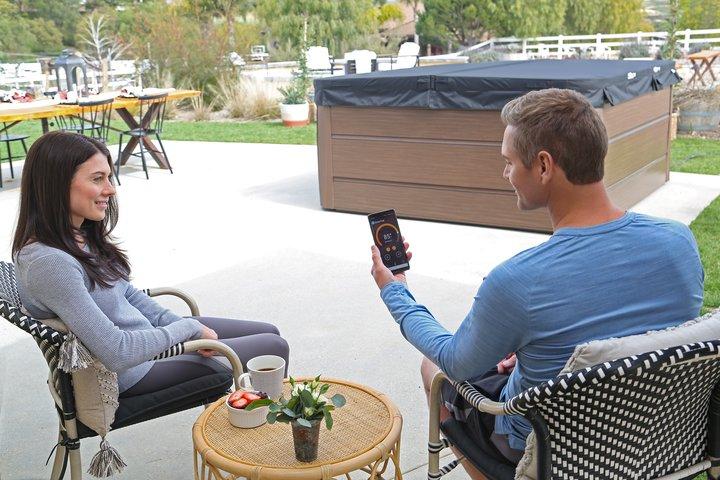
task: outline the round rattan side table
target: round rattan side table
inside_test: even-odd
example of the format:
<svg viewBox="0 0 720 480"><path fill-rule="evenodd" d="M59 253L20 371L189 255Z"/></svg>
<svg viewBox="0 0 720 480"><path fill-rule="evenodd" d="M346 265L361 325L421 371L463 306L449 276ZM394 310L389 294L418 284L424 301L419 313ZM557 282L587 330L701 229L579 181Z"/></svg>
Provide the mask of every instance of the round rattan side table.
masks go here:
<svg viewBox="0 0 720 480"><path fill-rule="evenodd" d="M381 479L391 461L395 480L402 480L400 465L400 443L402 420L400 412L387 396L368 387L347 381L334 379L321 380L330 384L329 394L342 393L348 402L345 406L333 412L334 426L329 432L322 424L317 461L309 463L298 462L295 457L290 425L281 423L267 424L251 429L236 428L229 423L224 397L215 402L203 412L193 426L194 466L196 480L235 480L242 477L251 480L329 480L340 475L350 480L350 472L361 470L367 473L370 479ZM289 385L285 383L285 394L289 393Z"/></svg>

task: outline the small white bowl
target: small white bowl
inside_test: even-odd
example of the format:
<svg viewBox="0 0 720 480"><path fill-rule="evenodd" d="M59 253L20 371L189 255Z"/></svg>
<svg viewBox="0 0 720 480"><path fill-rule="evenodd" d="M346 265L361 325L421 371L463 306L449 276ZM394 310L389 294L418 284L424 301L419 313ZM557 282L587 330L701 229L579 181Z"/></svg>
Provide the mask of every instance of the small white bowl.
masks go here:
<svg viewBox="0 0 720 480"><path fill-rule="evenodd" d="M233 407L228 403L229 395L226 399L225 404L228 411L228 417L231 424L236 427L243 428L254 428L266 423L266 418L270 408L267 406L257 408L253 410L247 411L243 409L238 409Z"/></svg>

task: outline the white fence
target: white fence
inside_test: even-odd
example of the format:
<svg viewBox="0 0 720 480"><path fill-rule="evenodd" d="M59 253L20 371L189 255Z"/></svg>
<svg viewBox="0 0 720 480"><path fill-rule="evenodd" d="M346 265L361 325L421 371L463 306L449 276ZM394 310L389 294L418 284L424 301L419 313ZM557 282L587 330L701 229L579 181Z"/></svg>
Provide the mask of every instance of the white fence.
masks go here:
<svg viewBox="0 0 720 480"><path fill-rule="evenodd" d="M536 37L523 39L514 37L493 38L455 53L456 56L466 55L474 51L488 50L496 46L516 44L523 54L531 58L563 58L574 53L578 50L589 53L596 58L616 58L621 47L628 44L641 44L647 46L652 55L665 44L669 32L635 32L633 33L605 34L598 33L593 35L565 35ZM720 46L720 29L688 30L676 32L677 44L685 54L694 46L700 44L708 44L712 46Z"/></svg>
<svg viewBox="0 0 720 480"><path fill-rule="evenodd" d="M31 87L44 91L52 87L56 87L56 80L55 71L43 72L40 61L24 63L0 63L0 88L22 88ZM124 86L133 80L137 74L134 60L117 60L110 63L108 75L110 86L114 88ZM88 85L95 86L101 84L101 72L92 68L88 65L87 71ZM64 82L65 76L64 70L60 69L60 77ZM79 83L83 81L79 78Z"/></svg>

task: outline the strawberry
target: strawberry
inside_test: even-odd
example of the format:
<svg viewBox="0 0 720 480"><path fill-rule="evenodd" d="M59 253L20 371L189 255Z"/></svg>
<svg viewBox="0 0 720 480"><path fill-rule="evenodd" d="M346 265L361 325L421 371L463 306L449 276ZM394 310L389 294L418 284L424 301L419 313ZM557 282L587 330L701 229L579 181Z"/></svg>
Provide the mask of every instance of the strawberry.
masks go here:
<svg viewBox="0 0 720 480"><path fill-rule="evenodd" d="M241 396L249 402L251 402L257 400L261 398L259 395L249 392L246 392Z"/></svg>
<svg viewBox="0 0 720 480"><path fill-rule="evenodd" d="M244 391L238 390L234 392L229 396L228 402L232 404L235 401L243 397Z"/></svg>
<svg viewBox="0 0 720 480"><path fill-rule="evenodd" d="M248 399L241 398L233 402L231 402L231 406L238 409L244 409L249 403Z"/></svg>

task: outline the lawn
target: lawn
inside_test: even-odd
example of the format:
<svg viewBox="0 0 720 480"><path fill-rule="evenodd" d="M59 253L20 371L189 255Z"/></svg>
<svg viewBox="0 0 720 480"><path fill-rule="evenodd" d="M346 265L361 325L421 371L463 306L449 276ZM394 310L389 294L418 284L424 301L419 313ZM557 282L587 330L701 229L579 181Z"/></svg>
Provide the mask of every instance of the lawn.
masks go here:
<svg viewBox="0 0 720 480"><path fill-rule="evenodd" d="M280 121L220 122L195 122L166 120L164 124L162 140L171 140L233 142L249 143L304 144L311 145L316 143L316 125L313 123L305 127L284 127ZM26 134L30 136L27 141L28 147L42 133L39 121L26 121L15 126L10 130L10 134ZM118 145L118 133L111 131L108 140L109 145ZM22 155L22 149L18 142L13 142L13 155ZM112 122L112 126L119 129L126 128L125 124L119 120Z"/></svg>
<svg viewBox="0 0 720 480"><path fill-rule="evenodd" d="M316 141L316 125L311 123L308 127L289 128L283 127L279 121L271 122L254 121L250 122L202 122L166 121L162 139L172 140L299 144L313 145ZM690 226L698 242L705 271L705 294L704 311L720 307L720 197L709 205ZM671 147L671 171L710 174L720 175L720 140L686 137L680 137L673 141ZM21 123L12 129L12 133L25 133L29 135L28 146L41 134L39 121ZM116 144L118 137L114 131L109 138L109 144ZM15 153L21 155L19 145L14 145ZM118 121L113 124L118 128L122 128L123 124Z"/></svg>
<svg viewBox="0 0 720 480"><path fill-rule="evenodd" d="M720 175L720 141L711 139L688 137L680 137L672 142L672 170L681 172L711 174Z"/></svg>

